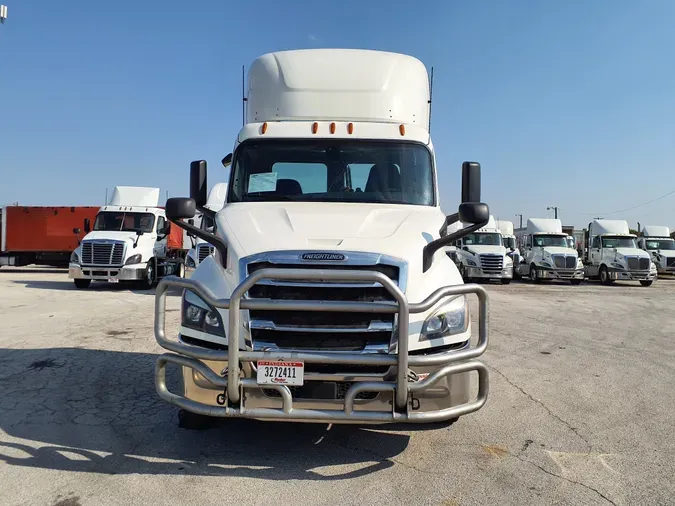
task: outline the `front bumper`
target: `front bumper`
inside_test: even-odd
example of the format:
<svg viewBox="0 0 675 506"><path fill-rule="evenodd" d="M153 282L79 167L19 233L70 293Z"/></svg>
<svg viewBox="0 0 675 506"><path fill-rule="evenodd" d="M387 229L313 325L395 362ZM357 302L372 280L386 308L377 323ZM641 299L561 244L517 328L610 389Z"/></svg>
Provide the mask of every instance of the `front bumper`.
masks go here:
<svg viewBox="0 0 675 506"><path fill-rule="evenodd" d="M484 353L488 343L487 320L487 292L479 284L461 285L441 288L420 304L409 304L396 284L383 274L373 271L308 270L304 269L259 269L241 283L231 299L216 299L202 283L170 276L161 281L156 292L155 319L155 337L160 346L170 351L158 357L155 372L155 386L161 398L187 411L215 417L239 417L266 420L344 423L383 423L400 422L421 423L447 420L476 411L486 403L488 392L488 370L484 364L474 359ZM355 312L371 309L377 304L377 310L398 314L396 352L368 354L353 352L305 351L252 351L240 348L240 310L252 309L301 310ZM408 314L426 312L445 297L475 293L479 300L479 337L477 346L425 355L411 355L408 351ZM165 332L165 306L167 291L172 286L191 290L211 306L229 310L228 350L214 350L167 339ZM379 282L396 297L397 303L315 301L274 301L245 299L240 296L261 279L306 279ZM305 400L296 397L287 385L258 385L254 373L257 360L292 360L310 364L334 366L331 373L305 372L305 382L342 382L345 390L338 400ZM183 391L175 393L167 390L166 365L170 363L183 367ZM339 374L340 365L378 366L385 368L386 374ZM472 370L478 372L478 394L475 400L469 400L469 375Z"/></svg>
<svg viewBox="0 0 675 506"><path fill-rule="evenodd" d="M502 279L506 278L509 279L513 277L513 268L503 268L500 272L492 271L486 271L479 267L466 266L465 268L466 276L470 278L495 279Z"/></svg>
<svg viewBox="0 0 675 506"><path fill-rule="evenodd" d="M609 279L614 280L631 280L635 281L650 280L655 280L657 277L657 272L653 271L631 271L613 268L608 268L608 273Z"/></svg>
<svg viewBox="0 0 675 506"><path fill-rule="evenodd" d="M668 274L675 275L675 265L667 266L665 267L657 263L656 265L658 274Z"/></svg>
<svg viewBox="0 0 675 506"><path fill-rule="evenodd" d="M539 278L544 279L576 280L577 279L583 280L585 276L584 269L554 269L548 268L536 267L537 274Z"/></svg>
<svg viewBox="0 0 675 506"><path fill-rule="evenodd" d="M105 281L113 280L120 281L136 281L145 279L147 263L145 263L119 267L103 266L84 266L77 264L69 263L69 278L74 279L85 279Z"/></svg>

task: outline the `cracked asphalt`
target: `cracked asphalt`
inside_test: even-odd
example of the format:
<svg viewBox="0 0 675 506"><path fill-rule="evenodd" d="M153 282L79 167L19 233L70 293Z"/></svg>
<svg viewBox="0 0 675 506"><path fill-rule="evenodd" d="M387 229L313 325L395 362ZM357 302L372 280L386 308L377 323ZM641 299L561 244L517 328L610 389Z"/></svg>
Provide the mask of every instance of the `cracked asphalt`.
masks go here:
<svg viewBox="0 0 675 506"><path fill-rule="evenodd" d="M490 286L490 345L484 359L491 369L490 397L485 407L448 428L411 431L403 427L383 428L268 423L225 419L206 431L178 430L175 409L159 400L153 388L153 362L160 351L152 334L154 294L112 285L94 285L87 291L75 290L64 272L0 269L0 503L10 505L80 506L106 504L275 504L307 504L474 505L501 504L658 505L675 504L675 312L675 280L663 279L646 289L626 282L607 287L589 283L580 286L516 283ZM168 331L178 323L179 298L169 296Z"/></svg>

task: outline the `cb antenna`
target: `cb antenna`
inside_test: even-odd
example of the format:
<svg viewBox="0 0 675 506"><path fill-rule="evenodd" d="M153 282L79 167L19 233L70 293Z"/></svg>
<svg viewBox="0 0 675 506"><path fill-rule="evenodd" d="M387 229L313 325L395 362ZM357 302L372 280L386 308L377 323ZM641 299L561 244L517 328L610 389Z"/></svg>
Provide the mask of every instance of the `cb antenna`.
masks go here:
<svg viewBox="0 0 675 506"><path fill-rule="evenodd" d="M245 95L245 67L246 66L242 65L242 126L244 126L246 121L245 115L246 111L246 105L247 99Z"/></svg>
<svg viewBox="0 0 675 506"><path fill-rule="evenodd" d="M432 105L431 107L432 102L433 88L433 81L434 69L432 65L431 69L430 82L430 96L428 101L429 107L429 121L428 130L430 134L431 126L431 113Z"/></svg>

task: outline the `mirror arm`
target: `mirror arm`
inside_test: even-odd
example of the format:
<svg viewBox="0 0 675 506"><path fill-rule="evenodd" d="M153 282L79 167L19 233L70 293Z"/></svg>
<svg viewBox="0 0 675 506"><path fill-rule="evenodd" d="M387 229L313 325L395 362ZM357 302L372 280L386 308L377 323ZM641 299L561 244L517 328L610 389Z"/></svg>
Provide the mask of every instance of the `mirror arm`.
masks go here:
<svg viewBox="0 0 675 506"><path fill-rule="evenodd" d="M449 235L444 236L429 243L423 248L423 272L425 272L431 267L433 256L440 248L448 246L455 241L462 238L471 233L485 226L489 221L483 221L464 228ZM450 215L449 218L455 215Z"/></svg>
<svg viewBox="0 0 675 506"><path fill-rule="evenodd" d="M216 211L207 208L203 206L197 206L197 208L203 215L207 216L213 220L215 221L216 213Z"/></svg>
<svg viewBox="0 0 675 506"><path fill-rule="evenodd" d="M227 258L227 244L219 237L187 223L181 220L174 220L170 219L169 221L177 226L199 238L213 245L217 249L220 254L222 267L226 268Z"/></svg>
<svg viewBox="0 0 675 506"><path fill-rule="evenodd" d="M446 232L447 234L447 229L450 225L459 221L459 213L453 213L455 214L447 215L444 222L444 223L439 231L439 235L440 234L442 238Z"/></svg>

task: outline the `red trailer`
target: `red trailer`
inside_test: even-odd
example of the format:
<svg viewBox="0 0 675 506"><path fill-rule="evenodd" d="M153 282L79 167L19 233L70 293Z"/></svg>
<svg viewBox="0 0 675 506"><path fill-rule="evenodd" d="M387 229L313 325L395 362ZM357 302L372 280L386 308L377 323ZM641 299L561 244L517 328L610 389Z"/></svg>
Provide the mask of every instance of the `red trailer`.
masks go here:
<svg viewBox="0 0 675 506"><path fill-rule="evenodd" d="M91 206L85 207L8 206L0 209L1 231L0 265L19 266L33 264L63 267L68 265L69 257L78 244L78 238L74 232L74 228L82 228L85 218L94 221L99 208Z"/></svg>

